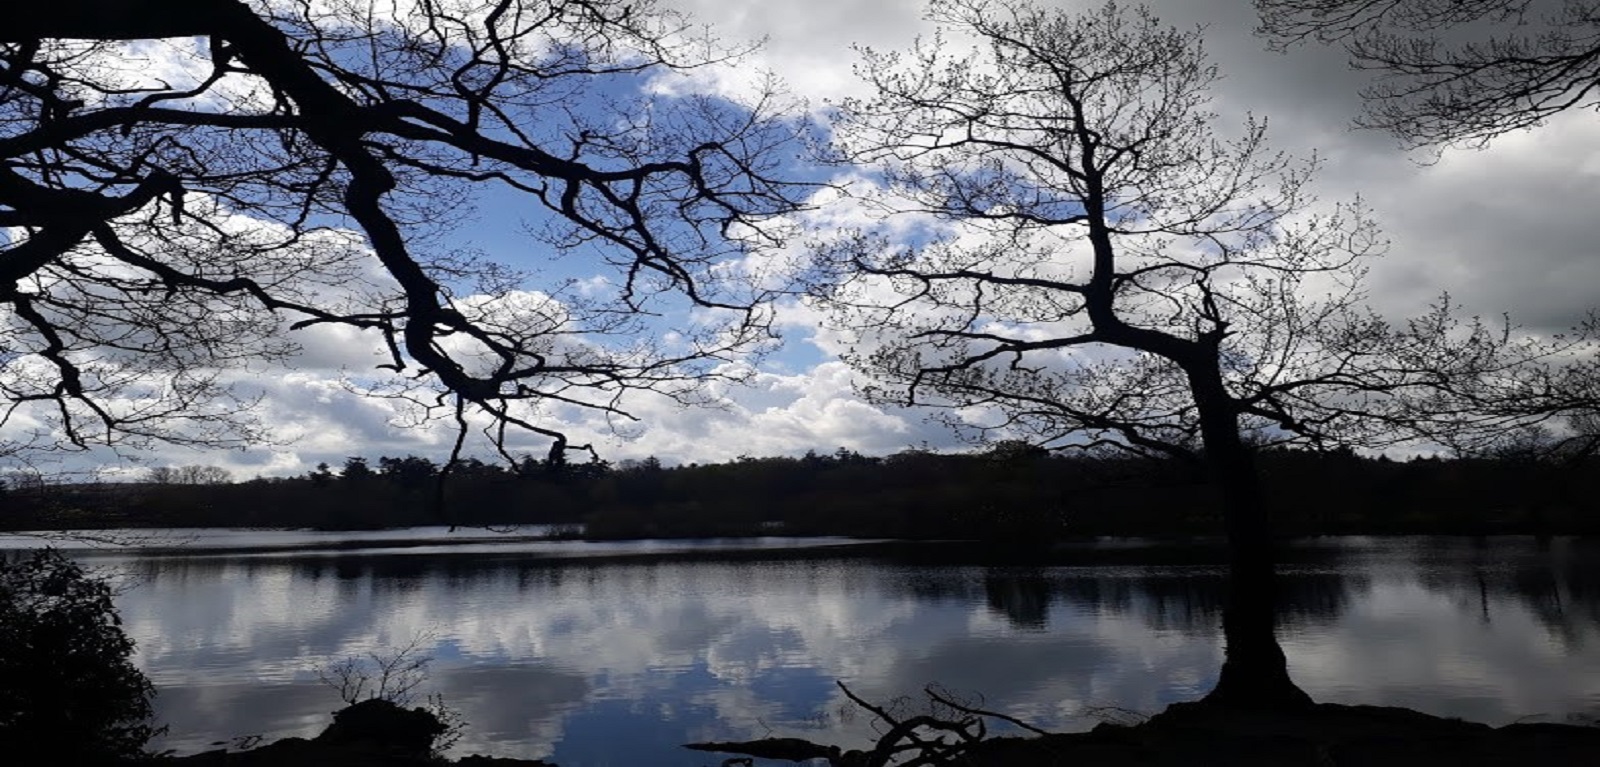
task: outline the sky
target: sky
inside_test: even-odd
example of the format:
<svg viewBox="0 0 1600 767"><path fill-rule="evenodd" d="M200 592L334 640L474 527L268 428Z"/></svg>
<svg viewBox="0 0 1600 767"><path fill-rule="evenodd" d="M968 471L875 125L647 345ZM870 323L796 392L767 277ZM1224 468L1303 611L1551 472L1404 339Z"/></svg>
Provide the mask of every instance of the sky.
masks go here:
<svg viewBox="0 0 1600 767"><path fill-rule="evenodd" d="M1324 205L1359 198L1368 205L1392 245L1372 271L1368 300L1389 317L1405 317L1446 292L1468 313L1496 317L1508 312L1515 322L1536 332L1558 332L1600 301L1600 259L1592 251L1600 233L1600 118L1591 113L1569 113L1534 131L1503 136L1484 150L1448 149L1436 154L1406 151L1388 134L1353 129L1365 74L1349 70L1341 51L1314 46L1274 54L1255 34L1253 5L1243 0L1154 0L1148 4L1164 21L1183 27L1203 25L1207 50L1225 78L1214 88L1214 107L1225 123L1238 123L1247 114L1267 118L1272 147L1322 161L1314 187ZM868 403L855 390L857 379L837 355L848 340L820 328L815 314L791 303L778 313L786 346L758 364L747 386L710 389L720 408L691 408L644 396L625 403L638 420L620 425L575 413L553 412L551 424L595 445L609 461L656 456L668 463L725 461L740 456L794 455L843 447L879 456L912 447L956 450L965 444L921 412ZM112 476L135 476L143 465L210 463L228 468L237 479L303 473L323 461L339 466L346 456L421 455L442 459L452 438L446 429L410 427L391 402L362 398L339 382L372 359L372 341L350 332L299 338L305 350L294 364L251 377L263 396L256 412L276 433L275 443L242 450L198 452L168 446L120 458L101 451L62 459L59 468L101 467ZM920 1L900 0L667 0L705 22L728 42L766 41L733 71L705 73L674 88L734 89L753 72L771 71L816 111L833 99L865 93L851 71L858 46L896 50L929 31ZM473 242L513 264L548 268L537 249L520 248L504 237L482 234ZM554 269L582 277L584 265L562 262ZM1079 0L1047 0L1063 8L1089 7ZM488 200L485 217L502 216L496 200ZM539 442L528 440L527 452L543 453Z"/></svg>

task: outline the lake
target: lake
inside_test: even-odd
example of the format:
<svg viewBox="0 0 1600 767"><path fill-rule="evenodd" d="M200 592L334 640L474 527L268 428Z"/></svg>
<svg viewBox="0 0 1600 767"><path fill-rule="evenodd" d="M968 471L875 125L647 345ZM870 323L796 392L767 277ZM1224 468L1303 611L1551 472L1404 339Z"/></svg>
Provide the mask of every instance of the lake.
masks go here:
<svg viewBox="0 0 1600 767"><path fill-rule="evenodd" d="M1083 543L1041 566L983 566L938 553L853 553L833 539L732 541L550 542L512 533L432 529L365 534L276 531L174 531L140 542L145 548L79 548L81 559L118 578L124 627L138 643L137 662L158 686L157 713L172 731L156 745L189 754L241 736L314 735L341 704L318 671L351 656L384 655L410 644L433 659L420 692L441 694L468 725L455 752L543 758L567 767L718 764L721 758L680 749L682 742L792 736L859 747L872 738L871 719L850 705L834 681L873 701L891 702L931 684L1050 729L1086 729L1121 709L1148 713L1207 692L1222 660L1219 624L1223 581L1214 546L1174 546L1122 540ZM1318 701L1402 706L1499 725L1524 718L1559 721L1600 716L1600 542L1574 539L1320 538L1292 543L1284 555L1285 607L1280 634L1295 680Z"/></svg>

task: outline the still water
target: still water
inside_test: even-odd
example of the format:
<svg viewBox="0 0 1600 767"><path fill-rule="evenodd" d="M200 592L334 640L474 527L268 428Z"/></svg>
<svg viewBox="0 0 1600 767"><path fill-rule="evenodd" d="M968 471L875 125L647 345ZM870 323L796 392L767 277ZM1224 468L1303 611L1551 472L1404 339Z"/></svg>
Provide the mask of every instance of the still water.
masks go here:
<svg viewBox="0 0 1600 767"><path fill-rule="evenodd" d="M159 688L158 715L172 730L157 746L188 754L240 736L314 735L341 704L317 672L343 659L415 644L434 660L421 692L439 693L468 723L456 752L544 758L568 767L717 764L719 758L678 748L683 742L791 736L860 747L872 736L871 722L848 704L835 679L869 700L890 701L932 684L1051 729L1085 729L1114 707L1149 713L1207 692L1219 668L1222 570L1204 557L1122 541L1084 545L1080 563L1017 568L952 564L925 557L852 556L822 547L800 556L786 549L840 541L564 543L414 530L351 542L311 533L197 533L151 542L159 548L83 551L85 559L122 580L118 603L142 667ZM1600 715L1600 542L1566 539L1325 538L1295 543L1285 558L1286 604L1280 633L1295 679L1319 701L1393 705L1498 724L1529 717L1556 721ZM764 547L729 560L729 549Z"/></svg>

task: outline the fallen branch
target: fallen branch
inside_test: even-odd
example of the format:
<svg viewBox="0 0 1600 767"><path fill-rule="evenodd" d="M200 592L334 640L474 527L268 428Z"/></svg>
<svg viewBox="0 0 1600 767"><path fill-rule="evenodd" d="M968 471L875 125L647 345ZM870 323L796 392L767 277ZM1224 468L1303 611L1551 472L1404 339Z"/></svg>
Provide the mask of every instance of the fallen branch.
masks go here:
<svg viewBox="0 0 1600 767"><path fill-rule="evenodd" d="M843 751L837 746L826 746L798 738L766 738L754 741L693 743L684 746L693 750L737 754L749 757L800 762L825 758L830 767L886 767L892 763L900 767L927 767L956 764L959 757L983 741L989 734L987 720L994 719L1039 735L1050 735L1047 731L1010 716L960 702L930 686L923 691L939 713L921 714L904 718L857 695L841 682L836 683L850 701L869 712L883 725L882 733L869 751ZM739 764L738 759L728 759L723 765ZM954 716L943 715L942 711L954 712Z"/></svg>

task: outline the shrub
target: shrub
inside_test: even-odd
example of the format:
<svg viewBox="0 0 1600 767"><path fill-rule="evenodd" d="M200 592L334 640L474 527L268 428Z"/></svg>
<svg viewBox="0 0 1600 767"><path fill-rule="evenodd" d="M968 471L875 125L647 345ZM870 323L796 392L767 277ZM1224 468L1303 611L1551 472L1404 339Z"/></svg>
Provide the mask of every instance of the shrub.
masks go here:
<svg viewBox="0 0 1600 767"><path fill-rule="evenodd" d="M0 761L22 754L48 753L59 764L85 764L141 755L148 740L160 731L149 724L154 686L129 660L135 645L122 630L107 582L88 575L81 566L52 549L41 549L18 558L0 558Z"/></svg>

